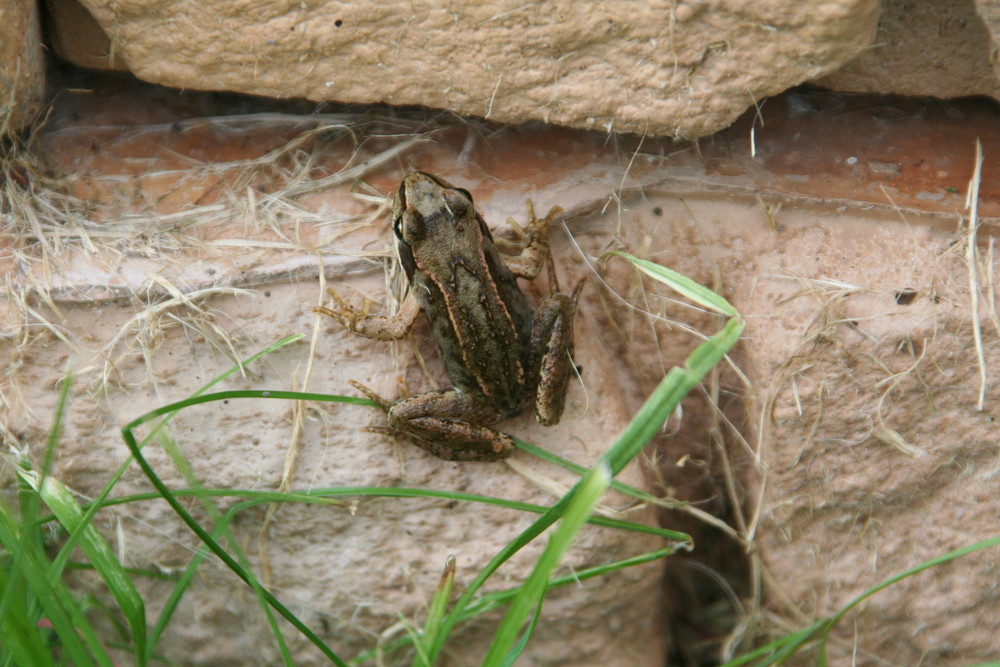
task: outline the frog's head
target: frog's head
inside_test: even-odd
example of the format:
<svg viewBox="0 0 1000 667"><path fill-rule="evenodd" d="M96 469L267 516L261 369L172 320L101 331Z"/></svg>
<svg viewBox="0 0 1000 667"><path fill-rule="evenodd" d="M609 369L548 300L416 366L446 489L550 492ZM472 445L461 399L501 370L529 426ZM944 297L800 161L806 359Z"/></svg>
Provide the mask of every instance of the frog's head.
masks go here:
<svg viewBox="0 0 1000 667"><path fill-rule="evenodd" d="M478 247L487 239L492 240L489 230L475 210L473 200L468 191L457 187L438 177L421 172L411 172L401 182L393 202L392 219L398 252L407 274L411 279L417 263L434 264L436 260L446 263L450 257Z"/></svg>
<svg viewBox="0 0 1000 667"><path fill-rule="evenodd" d="M429 238L438 241L449 234L449 229L475 217L473 201L468 191L454 186L442 179L420 172L412 172L406 176L400 184L393 202L393 229L398 240L412 247Z"/></svg>

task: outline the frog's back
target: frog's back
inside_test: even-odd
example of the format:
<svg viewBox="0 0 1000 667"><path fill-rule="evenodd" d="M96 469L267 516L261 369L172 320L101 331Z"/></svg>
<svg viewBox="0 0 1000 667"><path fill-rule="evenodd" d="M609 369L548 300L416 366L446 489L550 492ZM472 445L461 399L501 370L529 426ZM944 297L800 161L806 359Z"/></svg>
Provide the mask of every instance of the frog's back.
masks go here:
<svg viewBox="0 0 1000 667"><path fill-rule="evenodd" d="M496 248L490 243L476 249L474 258L457 253L451 259L447 290L423 274L415 275L412 287L428 319L448 376L456 388L490 403L509 415L519 413L530 390L527 348L529 344L532 313L513 273L504 265Z"/></svg>

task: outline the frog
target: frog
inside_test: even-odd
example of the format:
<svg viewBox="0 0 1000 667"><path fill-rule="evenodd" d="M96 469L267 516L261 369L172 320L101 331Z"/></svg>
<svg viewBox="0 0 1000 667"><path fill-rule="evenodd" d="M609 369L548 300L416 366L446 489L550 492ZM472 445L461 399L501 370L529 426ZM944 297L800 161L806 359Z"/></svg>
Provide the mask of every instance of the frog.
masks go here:
<svg viewBox="0 0 1000 667"><path fill-rule="evenodd" d="M360 383L352 383L385 413L387 426L367 429L405 438L435 456L450 461L495 461L510 457L516 448L513 437L491 427L518 414L532 401L535 420L547 427L558 423L563 413L569 380L578 371L573 361L573 321L584 280L568 295L559 291L548 239L552 223L562 210L556 206L543 218L536 218L533 202L527 202L529 220L521 231L524 241L519 255L503 254L468 191L428 173L412 171L403 178L393 198L391 218L398 257L409 283L409 291L394 316L368 315L348 305L334 290L328 290L336 308L320 307L315 311L330 316L356 335L387 341L403 338L423 312L452 386L389 402ZM516 279L534 280L547 262L551 293L532 310Z"/></svg>

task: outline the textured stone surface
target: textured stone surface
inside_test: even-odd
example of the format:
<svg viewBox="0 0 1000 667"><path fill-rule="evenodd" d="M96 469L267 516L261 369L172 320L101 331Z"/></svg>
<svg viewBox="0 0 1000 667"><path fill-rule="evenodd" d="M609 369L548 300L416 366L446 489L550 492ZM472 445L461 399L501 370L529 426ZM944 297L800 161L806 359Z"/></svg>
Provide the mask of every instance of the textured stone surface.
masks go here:
<svg viewBox="0 0 1000 667"><path fill-rule="evenodd" d="M986 56L993 69L994 76L1000 78L1000 58L998 54L1000 50L1000 4L993 0L975 0L975 7L989 34L990 41L986 48L987 52Z"/></svg>
<svg viewBox="0 0 1000 667"><path fill-rule="evenodd" d="M30 124L41 108L45 82L43 51L40 35L38 10L36 3L20 0L0 0L0 134L16 131Z"/></svg>
<svg viewBox="0 0 1000 667"><path fill-rule="evenodd" d="M869 48L839 70L816 81L820 85L843 91L922 95L945 98L975 95L985 95L1000 99L1000 86L998 82L997 37L1000 32L1000 10L995 2L985 0L975 3L971 0L947 0L914 3L907 0L883 0L877 35Z"/></svg>
<svg viewBox="0 0 1000 667"><path fill-rule="evenodd" d="M269 96L365 103L415 104L508 122L543 120L572 126L666 135L702 136L722 128L755 101L807 80L838 90L926 95L944 98L971 95L1000 96L998 46L1000 6L990 0L949 0L915 3L898 0L810 3L774 0L749 6L742 2L603 3L586 13L574 11L570 2L523 6L436 8L430 3L369 4L324 2L308 6L290 2L261 5L239 1L203 4L192 0L129 2L49 0L54 51L78 66L128 68L147 81L189 89L230 90ZM17 40L10 40L4 62L23 52ZM25 3L7 2L14 12L34 11ZM16 111L30 120L32 105Z"/></svg>
<svg viewBox="0 0 1000 667"><path fill-rule="evenodd" d="M111 48L141 79L186 89L229 90L268 96L433 107L504 122L540 120L577 127L663 135L702 136L725 127L754 102L802 82L832 72L870 44L878 15L876 0L848 0L802 3L795 0L636 3L619 0L589 5L586 12L570 0L525 5L511 0L501 3L456 3L449 8L427 0L388 3L284 2L161 0L154 2L82 0L112 40Z"/></svg>
<svg viewBox="0 0 1000 667"><path fill-rule="evenodd" d="M112 43L105 31L89 11L76 0L47 0L46 5L50 27L51 47L58 56L79 66L92 69L109 69L125 71L128 67L121 53L112 53Z"/></svg>
<svg viewBox="0 0 1000 667"><path fill-rule="evenodd" d="M760 521L759 543L763 561L776 583L767 593L773 610L829 618L864 591L922 562L996 535L996 480L1000 467L1000 447L996 428L1000 407L996 369L1000 368L1000 340L993 325L983 326L986 368L990 369L985 409L978 411L979 366L974 345L967 268L951 234L920 226L913 228L832 215L784 232L780 253L755 254L754 263L773 267L774 278L762 280L742 306L757 316L748 328L747 358L757 396L751 410L765 427L754 436L768 464L748 496ZM1000 559L995 547L931 569L877 593L837 627L828 649L832 664L963 665L990 659L1000 647L1000 620L995 613L1000 595L993 581ZM808 258L808 279L798 272L804 265L791 257ZM907 289L913 300L898 298Z"/></svg>

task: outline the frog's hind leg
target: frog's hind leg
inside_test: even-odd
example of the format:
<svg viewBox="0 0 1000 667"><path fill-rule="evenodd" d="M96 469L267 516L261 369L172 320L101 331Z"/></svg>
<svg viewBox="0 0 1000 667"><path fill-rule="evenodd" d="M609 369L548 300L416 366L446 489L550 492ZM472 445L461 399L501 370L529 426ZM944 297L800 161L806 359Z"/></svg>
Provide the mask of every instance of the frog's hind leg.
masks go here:
<svg viewBox="0 0 1000 667"><path fill-rule="evenodd" d="M430 453L443 459L455 461L494 461L509 457L516 447L512 437L488 427L509 416L455 389L423 393L391 404L364 387L363 392L387 412L387 427L371 427L367 430L405 438Z"/></svg>
<svg viewBox="0 0 1000 667"><path fill-rule="evenodd" d="M538 422L546 426L554 425L561 420L569 380L576 372L572 359L573 347L573 320L580 292L584 284L582 279L570 295L555 293L544 299L534 313L530 349L534 352L531 368L537 381L535 392L535 417Z"/></svg>

